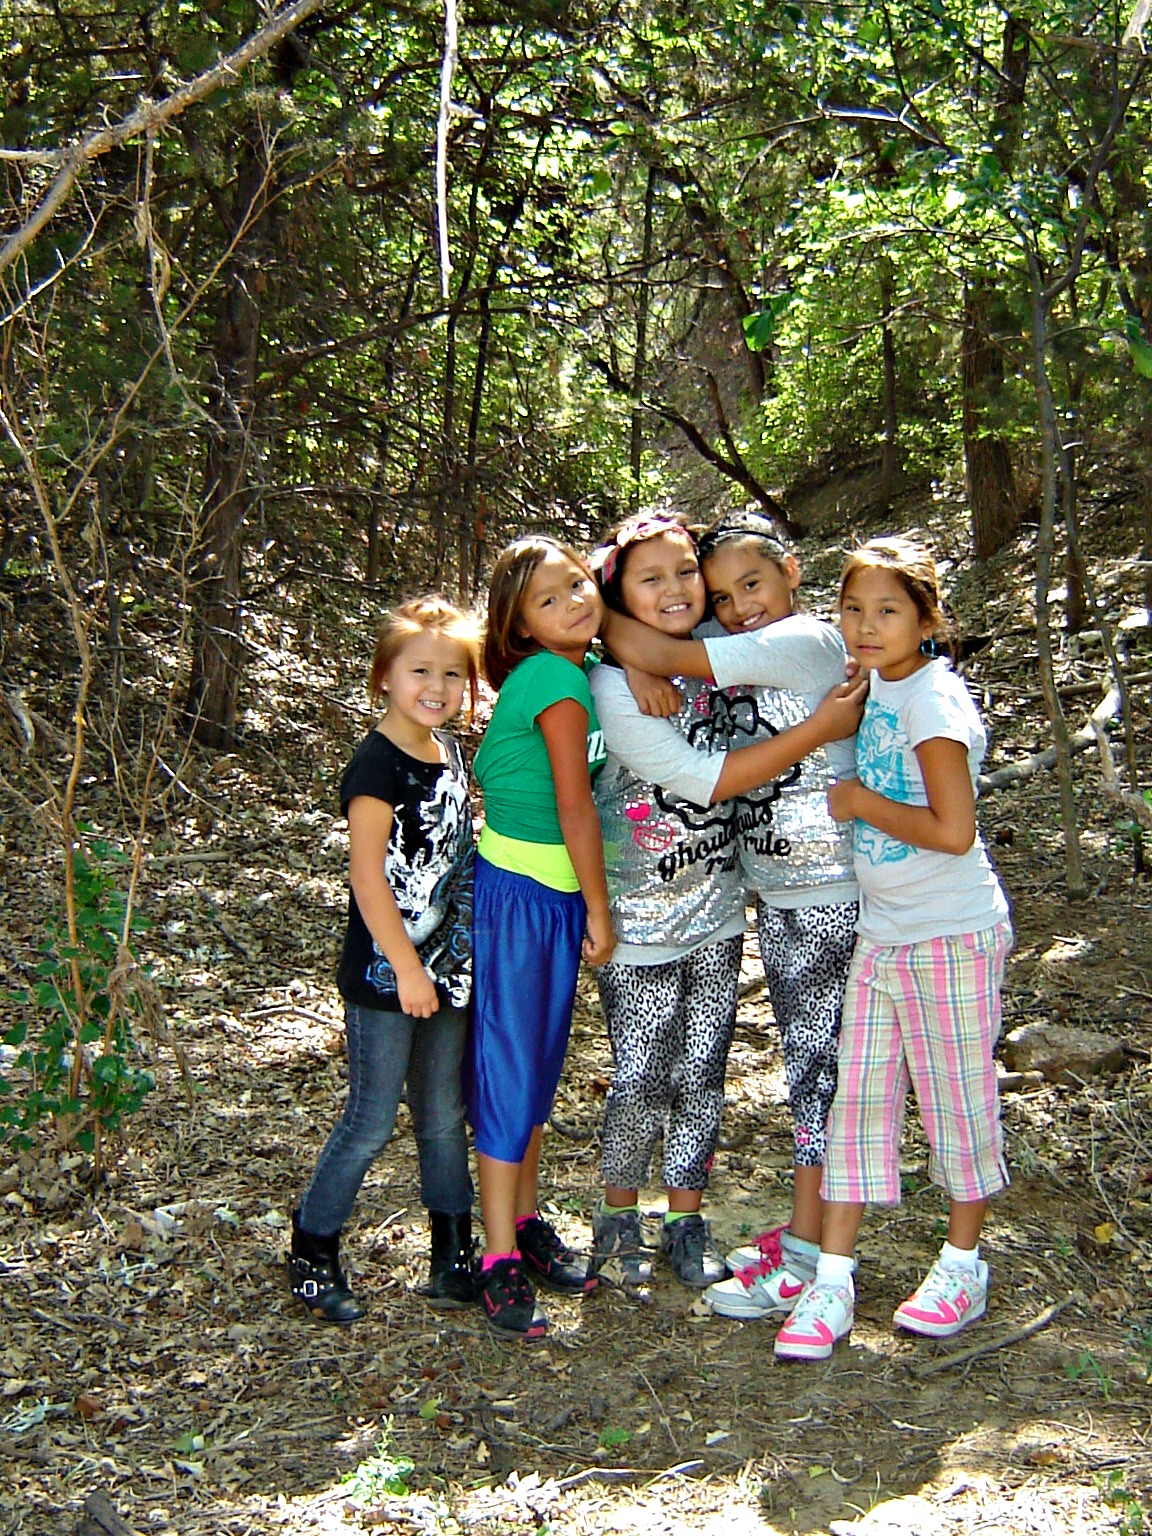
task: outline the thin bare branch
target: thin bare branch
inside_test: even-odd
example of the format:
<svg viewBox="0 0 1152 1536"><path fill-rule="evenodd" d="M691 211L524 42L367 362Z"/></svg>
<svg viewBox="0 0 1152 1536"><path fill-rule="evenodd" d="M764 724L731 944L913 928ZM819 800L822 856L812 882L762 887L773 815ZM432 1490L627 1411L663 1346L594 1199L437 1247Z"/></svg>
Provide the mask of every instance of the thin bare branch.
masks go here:
<svg viewBox="0 0 1152 1536"><path fill-rule="evenodd" d="M157 103L144 98L132 113L115 125L94 130L74 144L58 151L60 170L30 217L21 224L0 249L0 273L4 270L27 248L67 202L80 175L88 165L106 153L140 135L156 133L192 105L232 81L246 66L267 53L309 16L320 9L324 0L295 0L231 53Z"/></svg>
<svg viewBox="0 0 1152 1536"><path fill-rule="evenodd" d="M436 167L436 195L441 285L441 294L445 301L449 300L452 265L449 244L447 197L447 162L449 133L452 119L452 86L458 58L457 15L455 0L445 0L445 21L444 44L440 82L440 100L437 130Z"/></svg>

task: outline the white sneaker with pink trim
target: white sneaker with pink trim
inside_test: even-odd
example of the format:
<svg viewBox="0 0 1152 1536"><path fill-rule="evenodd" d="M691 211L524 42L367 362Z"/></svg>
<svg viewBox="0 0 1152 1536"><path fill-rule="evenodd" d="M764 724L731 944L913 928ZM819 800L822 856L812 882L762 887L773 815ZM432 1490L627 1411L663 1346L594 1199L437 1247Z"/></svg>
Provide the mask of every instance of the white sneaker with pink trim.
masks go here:
<svg viewBox="0 0 1152 1536"><path fill-rule="evenodd" d="M938 1259L912 1295L895 1310L893 1321L897 1327L917 1334L935 1338L950 1338L986 1312L989 1268L985 1261L979 1259L975 1270L948 1268Z"/></svg>
<svg viewBox="0 0 1152 1536"><path fill-rule="evenodd" d="M831 1356L835 1343L851 1331L854 1321L854 1293L850 1286L836 1286L815 1282L808 1287L779 1331L774 1344L774 1355L781 1359L825 1359Z"/></svg>

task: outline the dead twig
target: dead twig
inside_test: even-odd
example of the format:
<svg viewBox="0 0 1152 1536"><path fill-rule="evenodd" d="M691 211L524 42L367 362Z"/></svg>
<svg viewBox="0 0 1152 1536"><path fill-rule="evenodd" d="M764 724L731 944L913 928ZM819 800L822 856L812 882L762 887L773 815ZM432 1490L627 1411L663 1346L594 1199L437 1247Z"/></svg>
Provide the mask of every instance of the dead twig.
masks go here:
<svg viewBox="0 0 1152 1536"><path fill-rule="evenodd" d="M84 1517L76 1536L136 1536L135 1528L130 1526L122 1519L104 1489L95 1489L86 1497L84 1505Z"/></svg>
<svg viewBox="0 0 1152 1536"><path fill-rule="evenodd" d="M611 1483L638 1480L645 1486L671 1477L692 1475L705 1469L705 1462L700 1459L677 1464L653 1474L649 1470L640 1468L609 1468L591 1467L558 1482L556 1486L563 1491L589 1481Z"/></svg>
<svg viewBox="0 0 1152 1536"><path fill-rule="evenodd" d="M1120 783L1113 762L1110 745L1103 724L1093 719L1092 723L1100 759L1104 794L1120 804L1129 815L1141 826L1152 830L1152 806L1139 795L1126 791Z"/></svg>
<svg viewBox="0 0 1152 1536"><path fill-rule="evenodd" d="M585 1131L561 1119L554 1114L550 1117L549 1124L550 1128L567 1140L582 1143L587 1143L593 1140L598 1134L598 1126L589 1131Z"/></svg>
<svg viewBox="0 0 1152 1536"><path fill-rule="evenodd" d="M647 1389L655 1404L662 1424L675 1451L679 1455L683 1454L681 1446L673 1429L670 1417L662 1401L648 1377L642 1369L638 1369L637 1373Z"/></svg>
<svg viewBox="0 0 1152 1536"><path fill-rule="evenodd" d="M290 1003L281 1003L243 1012L239 1017L246 1020L281 1014L285 1014L305 1018L315 1023L329 1027L339 1028L342 1022L337 1016L324 1015L316 1011Z"/></svg>
<svg viewBox="0 0 1152 1536"><path fill-rule="evenodd" d="M911 1374L919 1380L982 1357L1001 1349L1021 1342L1046 1327L1071 1304L1074 1298L1070 1296L1058 1303L1054 1303L1047 1307L1028 1323L1020 1328L986 1342L912 1368Z"/></svg>

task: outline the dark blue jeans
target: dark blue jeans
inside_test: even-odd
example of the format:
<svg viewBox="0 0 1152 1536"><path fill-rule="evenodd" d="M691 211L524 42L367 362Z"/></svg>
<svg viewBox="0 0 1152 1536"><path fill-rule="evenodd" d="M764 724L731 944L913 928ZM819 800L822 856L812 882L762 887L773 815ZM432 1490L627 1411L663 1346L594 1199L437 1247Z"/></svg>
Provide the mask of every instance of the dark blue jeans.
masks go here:
<svg viewBox="0 0 1152 1536"><path fill-rule="evenodd" d="M300 1207L299 1226L317 1236L329 1236L345 1226L368 1168L392 1135L404 1082L418 1150L422 1200L427 1209L453 1214L468 1212L473 1204L461 1083L461 1064L466 1034L466 1013L445 1007L428 1019L348 1004L345 1009L350 1088L343 1115L328 1139Z"/></svg>

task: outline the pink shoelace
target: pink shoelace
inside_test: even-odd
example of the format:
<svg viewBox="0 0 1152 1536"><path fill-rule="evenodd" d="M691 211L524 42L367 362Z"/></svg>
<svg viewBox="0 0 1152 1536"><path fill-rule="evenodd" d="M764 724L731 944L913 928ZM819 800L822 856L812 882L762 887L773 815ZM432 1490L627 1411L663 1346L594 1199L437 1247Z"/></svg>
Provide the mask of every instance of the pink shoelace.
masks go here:
<svg viewBox="0 0 1152 1536"><path fill-rule="evenodd" d="M757 1242L761 1256L757 1263L735 1270L736 1277L746 1288L750 1288L758 1279L771 1275L785 1266L779 1235L785 1228L780 1227L759 1235Z"/></svg>

